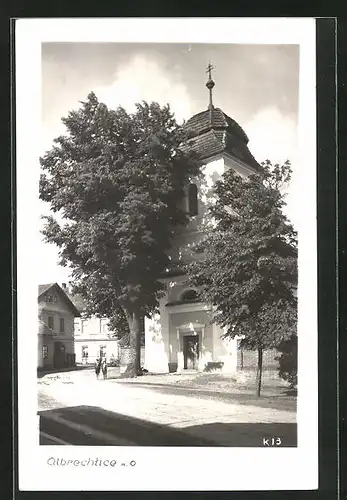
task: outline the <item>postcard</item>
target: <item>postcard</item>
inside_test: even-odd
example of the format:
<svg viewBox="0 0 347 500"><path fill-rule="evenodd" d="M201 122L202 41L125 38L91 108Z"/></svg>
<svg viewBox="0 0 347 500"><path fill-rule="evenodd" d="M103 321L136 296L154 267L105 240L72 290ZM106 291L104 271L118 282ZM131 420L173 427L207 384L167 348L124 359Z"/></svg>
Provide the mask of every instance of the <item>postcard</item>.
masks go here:
<svg viewBox="0 0 347 500"><path fill-rule="evenodd" d="M15 29L17 272L18 457L19 489L25 491L168 491L310 490L318 488L316 153L316 89L315 20L310 18L103 18L68 19L17 19Z"/></svg>

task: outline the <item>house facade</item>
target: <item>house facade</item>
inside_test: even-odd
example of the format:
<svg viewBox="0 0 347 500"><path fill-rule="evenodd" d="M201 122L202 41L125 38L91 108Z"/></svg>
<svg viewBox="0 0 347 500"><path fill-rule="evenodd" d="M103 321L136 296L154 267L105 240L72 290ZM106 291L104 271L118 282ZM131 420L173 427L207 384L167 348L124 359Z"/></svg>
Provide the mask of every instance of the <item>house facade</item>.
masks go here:
<svg viewBox="0 0 347 500"><path fill-rule="evenodd" d="M197 291L187 286L187 276L183 275L179 265L168 270L163 279L166 288L165 295L160 301L159 314L145 320L145 367L152 372L168 372L188 370L206 370L216 367L227 373L235 373L242 363L242 354L238 348L238 339L222 340L223 331L218 325L211 322L212 309L210 305L197 301ZM190 216L190 223L176 236L171 255L173 261L187 262L192 258L191 245L203 237L212 222L208 214L208 206L212 201L212 188L226 170L231 168L244 178L262 169L248 149L248 138L240 126L220 109L212 105L212 90L214 83L210 78L206 85L210 94L210 103L208 109L191 117L184 125L191 131L191 137L185 147L190 148L197 153L202 163L202 177L188 187L186 199L186 209Z"/></svg>
<svg viewBox="0 0 347 500"><path fill-rule="evenodd" d="M120 356L118 340L114 337L114 333L109 327L109 322L107 318L100 318L96 316L90 316L85 313L85 304L83 298L77 295L70 294L69 289L64 283L63 287L78 310L80 314L74 321L74 340L76 363L85 365L90 364L94 364L98 356L105 357L109 362L111 358L118 360Z"/></svg>
<svg viewBox="0 0 347 500"><path fill-rule="evenodd" d="M74 318L80 314L77 309L63 289L56 282L38 286L38 369L51 368L61 368L75 365L74 333Z"/></svg>
<svg viewBox="0 0 347 500"><path fill-rule="evenodd" d="M75 318L74 329L74 335L76 359L77 364L93 364L99 356L104 357L109 361L112 359L119 360L119 348L118 341L113 337L113 333L109 330L108 319L104 318L99 318L95 316L89 317L81 317Z"/></svg>

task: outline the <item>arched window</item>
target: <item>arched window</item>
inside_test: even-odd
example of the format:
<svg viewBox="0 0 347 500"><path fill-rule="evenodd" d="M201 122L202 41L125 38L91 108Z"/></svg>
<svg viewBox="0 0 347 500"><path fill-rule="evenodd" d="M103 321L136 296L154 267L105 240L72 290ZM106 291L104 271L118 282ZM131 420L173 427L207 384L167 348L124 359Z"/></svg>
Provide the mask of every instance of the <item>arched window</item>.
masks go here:
<svg viewBox="0 0 347 500"><path fill-rule="evenodd" d="M186 302L193 302L197 301L198 295L196 291L197 290L191 289L184 291L183 294L181 296L181 301Z"/></svg>
<svg viewBox="0 0 347 500"><path fill-rule="evenodd" d="M196 185L197 184L190 184L188 187L188 209L189 215L194 216L198 214L198 189Z"/></svg>

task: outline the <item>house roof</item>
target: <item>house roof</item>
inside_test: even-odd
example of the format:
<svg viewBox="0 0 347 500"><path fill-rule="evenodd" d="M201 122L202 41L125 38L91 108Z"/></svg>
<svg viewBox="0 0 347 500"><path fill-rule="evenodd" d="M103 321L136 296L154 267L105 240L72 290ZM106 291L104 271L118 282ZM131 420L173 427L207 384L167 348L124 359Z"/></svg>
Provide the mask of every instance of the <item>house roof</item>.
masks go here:
<svg viewBox="0 0 347 500"><path fill-rule="evenodd" d="M231 118L218 108L213 108L212 113L212 121L210 121L210 111L206 110L191 117L184 125L190 137L183 148L193 151L203 160L209 157L223 153L227 153L243 162L258 171L262 168L251 153L247 145L249 140L242 128Z"/></svg>
<svg viewBox="0 0 347 500"><path fill-rule="evenodd" d="M71 310L74 316L80 316L80 313L78 309L72 301L66 292L56 283L51 283L47 284L42 284L38 286L38 298L39 298L45 293L49 290L53 288L56 290L67 304Z"/></svg>
<svg viewBox="0 0 347 500"><path fill-rule="evenodd" d="M84 311L86 307L85 301L84 300L82 296L78 294L68 294L70 299L78 310L79 310L80 313Z"/></svg>
<svg viewBox="0 0 347 500"><path fill-rule="evenodd" d="M39 297L43 294L53 286L54 286L54 283L50 283L48 284L42 284L38 286L38 297Z"/></svg>

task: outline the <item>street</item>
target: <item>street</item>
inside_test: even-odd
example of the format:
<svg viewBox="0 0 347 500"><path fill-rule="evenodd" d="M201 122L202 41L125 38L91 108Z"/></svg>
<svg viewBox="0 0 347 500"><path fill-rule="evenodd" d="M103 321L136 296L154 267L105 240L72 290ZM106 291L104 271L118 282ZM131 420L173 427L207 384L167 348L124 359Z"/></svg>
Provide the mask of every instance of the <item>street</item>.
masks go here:
<svg viewBox="0 0 347 500"><path fill-rule="evenodd" d="M70 373L49 378L39 384L40 445L124 446L228 446L247 447L264 446L264 439L276 438L279 446L297 446L295 413L261 406L248 405L219 401L212 396L208 399L200 398L198 392L190 390L186 395L172 387L168 394L146 387L141 387L141 383L122 383L115 380L96 381L91 373Z"/></svg>

